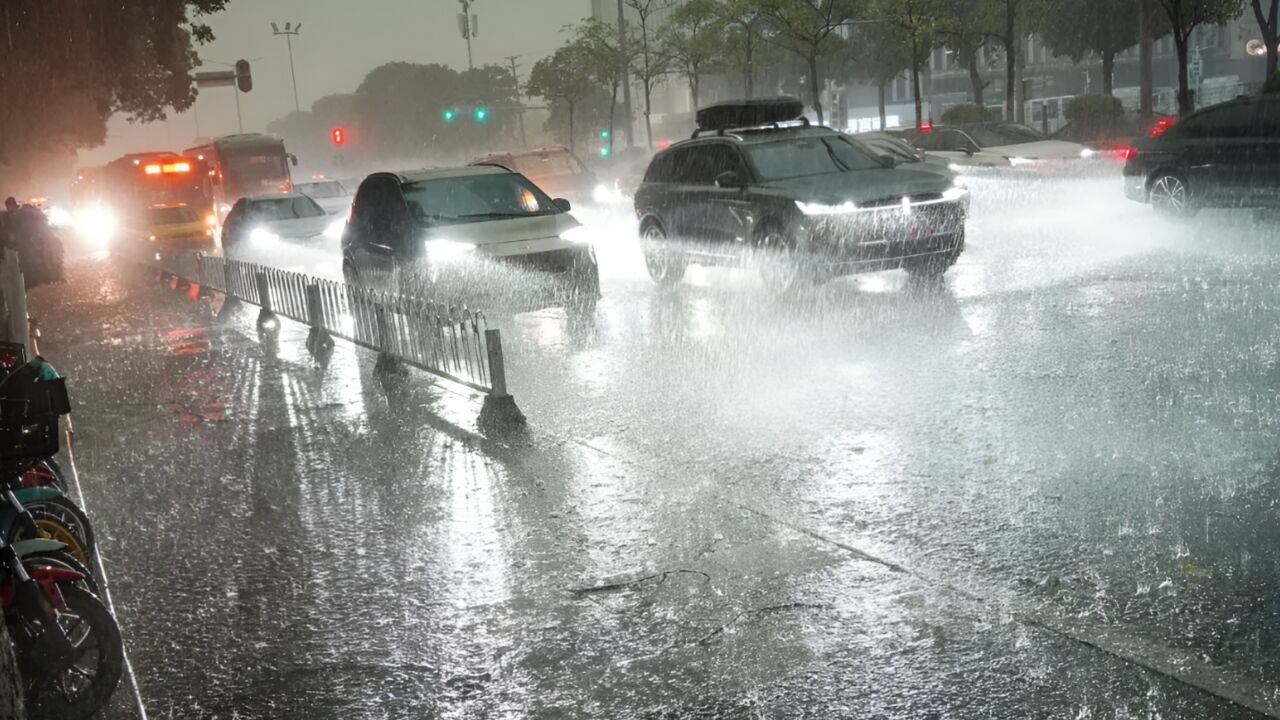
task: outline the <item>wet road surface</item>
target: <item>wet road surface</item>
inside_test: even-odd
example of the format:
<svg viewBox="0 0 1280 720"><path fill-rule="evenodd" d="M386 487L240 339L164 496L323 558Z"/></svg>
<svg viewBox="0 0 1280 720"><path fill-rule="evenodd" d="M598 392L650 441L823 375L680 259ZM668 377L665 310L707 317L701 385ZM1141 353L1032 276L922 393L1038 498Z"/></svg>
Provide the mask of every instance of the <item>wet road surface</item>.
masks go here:
<svg viewBox="0 0 1280 720"><path fill-rule="evenodd" d="M194 304L121 262L82 260L70 284L32 293L47 356L72 380L80 478L97 524L128 646L151 717L464 718L478 717L1245 718L1280 709L1280 542L1277 374L1280 231L1230 215L1206 215L1186 228L1164 224L1122 199L1116 181L977 182L968 250L942 286L919 285L894 272L835 282L791 298L772 298L749 272L695 269L671 292L649 283L623 213L582 214L599 233L605 299L587 320L550 310L502 319L510 386L532 426L526 438L484 438L474 431L478 399L413 374L387 391L371 374L372 358L341 344L327 374L310 367L297 326L286 326L277 358L267 357L252 334L252 312L223 327L203 318Z"/></svg>

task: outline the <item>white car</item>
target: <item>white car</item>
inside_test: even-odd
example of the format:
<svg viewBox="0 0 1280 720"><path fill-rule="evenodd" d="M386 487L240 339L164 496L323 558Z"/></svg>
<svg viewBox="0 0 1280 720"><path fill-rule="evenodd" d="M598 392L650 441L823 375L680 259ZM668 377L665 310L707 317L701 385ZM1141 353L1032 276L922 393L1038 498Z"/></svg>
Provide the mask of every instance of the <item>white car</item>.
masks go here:
<svg viewBox="0 0 1280 720"><path fill-rule="evenodd" d="M314 199L297 193L256 196L241 198L234 204L223 225L222 236L223 252L229 256L251 252L257 255L274 252L289 245L302 246L313 246L336 241L341 237L344 219L331 217Z"/></svg>
<svg viewBox="0 0 1280 720"><path fill-rule="evenodd" d="M909 130L904 132L904 139L917 148L938 156L947 158L950 163L965 167L1004 167L1071 162L1091 158L1093 151L1081 144L1051 139L1034 129L1013 123L982 123L950 127L936 126L929 131Z"/></svg>
<svg viewBox="0 0 1280 720"><path fill-rule="evenodd" d="M309 197L316 201L328 214L345 214L349 209L352 201L353 193L339 180L326 179L293 185L295 192Z"/></svg>
<svg viewBox="0 0 1280 720"><path fill-rule="evenodd" d="M523 175L492 164L459 168L440 168L398 173L374 173L360 183L342 239L344 277L350 283L378 287L389 281L404 291L406 278L414 283L427 282L426 294L451 300L467 299L485 303L485 307L508 304L560 305L591 310L599 296L599 276L595 253L586 229L570 214L569 200L551 198Z"/></svg>

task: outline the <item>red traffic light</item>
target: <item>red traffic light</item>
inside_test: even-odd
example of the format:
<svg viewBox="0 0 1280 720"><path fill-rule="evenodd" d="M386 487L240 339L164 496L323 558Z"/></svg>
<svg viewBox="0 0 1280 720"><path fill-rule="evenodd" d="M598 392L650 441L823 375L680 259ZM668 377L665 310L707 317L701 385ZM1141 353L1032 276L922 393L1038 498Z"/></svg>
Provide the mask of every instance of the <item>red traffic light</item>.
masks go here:
<svg viewBox="0 0 1280 720"><path fill-rule="evenodd" d="M332 127L331 134L331 142L336 146L341 146L345 144L345 129L340 126Z"/></svg>

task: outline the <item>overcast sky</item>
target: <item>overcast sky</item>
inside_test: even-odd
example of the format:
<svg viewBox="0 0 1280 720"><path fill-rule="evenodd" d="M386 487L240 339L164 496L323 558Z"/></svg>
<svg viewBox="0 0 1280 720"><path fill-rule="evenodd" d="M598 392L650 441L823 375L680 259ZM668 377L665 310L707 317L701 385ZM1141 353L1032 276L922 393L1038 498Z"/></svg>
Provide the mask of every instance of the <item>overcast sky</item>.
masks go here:
<svg viewBox="0 0 1280 720"><path fill-rule="evenodd" d="M460 69L466 67L466 46L459 33L456 15L461 9L457 0L231 0L226 11L208 18L217 40L198 49L208 71L224 69L211 63L247 58L253 63L254 91L240 96L245 131L262 131L267 123L294 108L285 38L272 36L270 23L301 22L301 32L292 45L302 109L324 95L353 91L370 69L390 61L448 64ZM566 40L562 27L590 15L590 0L474 0L471 11L479 17L479 34L473 41L475 64L506 64L505 55L520 55L522 79L530 66ZM149 126L129 125L118 117L112 121L106 146L81 153L81 164L101 164L128 152L166 149L181 151L196 135L197 114L200 134L213 136L237 132L234 94L230 88L203 89L195 110Z"/></svg>

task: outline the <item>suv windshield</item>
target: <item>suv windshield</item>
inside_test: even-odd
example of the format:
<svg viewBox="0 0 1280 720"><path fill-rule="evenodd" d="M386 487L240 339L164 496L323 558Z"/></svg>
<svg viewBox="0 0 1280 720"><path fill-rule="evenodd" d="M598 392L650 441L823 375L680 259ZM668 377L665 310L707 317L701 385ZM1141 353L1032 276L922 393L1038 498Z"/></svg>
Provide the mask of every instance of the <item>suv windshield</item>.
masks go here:
<svg viewBox="0 0 1280 720"><path fill-rule="evenodd" d="M978 126L964 128L964 132L971 137L981 148L1035 142L1048 139L1045 135L1031 128L1014 124L1002 124L998 125Z"/></svg>
<svg viewBox="0 0 1280 720"><path fill-rule="evenodd" d="M250 201L246 209L246 215L258 221L279 221L321 216L325 215L324 210L311 198L304 196L291 196L287 197L258 199Z"/></svg>
<svg viewBox="0 0 1280 720"><path fill-rule="evenodd" d="M865 148L837 135L782 139L771 142L745 145L743 149L760 178L766 182L794 178L863 170L884 169L884 165L870 152Z"/></svg>
<svg viewBox="0 0 1280 720"><path fill-rule="evenodd" d="M523 176L512 173L501 173L425 180L404 184L402 189L411 213L416 221L437 224L466 223L554 214L561 212L553 201Z"/></svg>
<svg viewBox="0 0 1280 720"><path fill-rule="evenodd" d="M512 159L513 169L523 175L532 178L583 173L585 169L576 160L573 156L566 152L555 153L536 153L516 156Z"/></svg>

